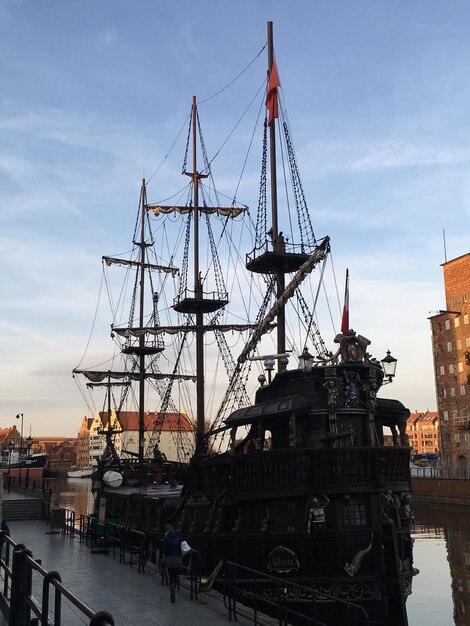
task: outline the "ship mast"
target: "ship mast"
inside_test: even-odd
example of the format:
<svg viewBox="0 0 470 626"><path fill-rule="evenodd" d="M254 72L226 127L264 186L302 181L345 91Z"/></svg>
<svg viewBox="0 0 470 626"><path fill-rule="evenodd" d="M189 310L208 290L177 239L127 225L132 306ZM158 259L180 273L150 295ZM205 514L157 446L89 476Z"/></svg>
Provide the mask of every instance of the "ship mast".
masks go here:
<svg viewBox="0 0 470 626"><path fill-rule="evenodd" d="M153 245L151 241L147 243L145 240L145 225L147 206L146 181L142 179L140 199L140 241L134 241L134 244L140 248L140 260L137 265L139 274L139 327L138 340L137 344L131 343L122 350L123 354L134 354L138 363L139 404L138 409L139 416L138 423L139 430L138 449L139 487L144 487L145 483L145 468L144 464L145 452L145 400L146 380L147 376L146 371L146 357L155 355L163 350L163 346L157 342L149 342L143 330L145 328L144 321L145 291L145 271L151 265L146 260L146 248Z"/></svg>
<svg viewBox="0 0 470 626"><path fill-rule="evenodd" d="M145 352L145 335L141 334L139 338L139 351L138 355L139 361L139 436L138 445L139 487L143 487L145 482L144 455L145 429ZM147 201L145 179L143 179L141 191L141 238L140 245L141 249L140 260L140 294L139 327L144 328L144 298L145 262L145 214Z"/></svg>
<svg viewBox="0 0 470 626"><path fill-rule="evenodd" d="M277 191L276 145L276 133L274 119L273 122L269 127L270 149L270 172L271 194L272 237L274 253L285 254L285 246L283 238L279 233L278 216ZM286 349L285 336L285 310L282 306L278 311L277 320L277 354L284 354ZM273 22L269 21L267 24L268 46L268 80L271 75L274 57L273 40ZM285 276L282 269L278 268L276 272L276 297L280 299L285 289ZM277 359L278 366L278 370L285 369L285 362L281 359Z"/></svg>

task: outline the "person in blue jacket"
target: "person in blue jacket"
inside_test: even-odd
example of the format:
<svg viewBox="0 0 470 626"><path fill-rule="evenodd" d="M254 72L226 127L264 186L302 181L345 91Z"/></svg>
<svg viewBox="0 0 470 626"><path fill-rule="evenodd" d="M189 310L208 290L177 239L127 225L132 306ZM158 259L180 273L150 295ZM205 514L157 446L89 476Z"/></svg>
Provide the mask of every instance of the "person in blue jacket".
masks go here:
<svg viewBox="0 0 470 626"><path fill-rule="evenodd" d="M161 553L164 560L164 564L168 573L170 592L170 599L173 604L175 601L175 596L178 577L182 563L182 557L181 546L182 538L180 534L175 530L171 524L166 524L165 529L165 535L163 540Z"/></svg>

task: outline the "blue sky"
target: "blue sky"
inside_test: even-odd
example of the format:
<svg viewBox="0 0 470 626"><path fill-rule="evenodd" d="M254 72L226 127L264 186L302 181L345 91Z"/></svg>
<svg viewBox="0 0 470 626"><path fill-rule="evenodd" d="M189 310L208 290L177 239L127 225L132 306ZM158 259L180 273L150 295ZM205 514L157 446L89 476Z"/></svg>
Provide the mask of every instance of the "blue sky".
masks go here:
<svg viewBox="0 0 470 626"><path fill-rule="evenodd" d="M428 313L444 307L441 264L444 260L442 232L445 228L448 259L469 252L470 180L470 38L470 6L467 2L399 1L268 2L244 0L233 3L218 1L86 1L78 2L6 0L0 4L0 252L2 265L0 324L1 355L0 427L12 424L17 413L24 412L26 430L31 422L33 433L73 435L86 409L69 374L83 353L90 332L101 275L100 257L128 249L142 175L149 178L161 164L189 111L193 93L201 103L224 87L255 57L265 43L267 19L274 21L275 52L304 187L317 234L331 236L335 267L341 280L347 266L351 276L351 326L372 340L372 353L380 358L388 348L400 360L392 394L412 409L435 409ZM214 154L265 77L265 52L223 96L199 105L209 154ZM238 178L244 129L214 166L217 180L232 190ZM148 196L162 198L176 188L183 155L174 149L154 179ZM251 168L238 194L241 201L256 207L258 170ZM330 345L334 334L328 331L324 338Z"/></svg>

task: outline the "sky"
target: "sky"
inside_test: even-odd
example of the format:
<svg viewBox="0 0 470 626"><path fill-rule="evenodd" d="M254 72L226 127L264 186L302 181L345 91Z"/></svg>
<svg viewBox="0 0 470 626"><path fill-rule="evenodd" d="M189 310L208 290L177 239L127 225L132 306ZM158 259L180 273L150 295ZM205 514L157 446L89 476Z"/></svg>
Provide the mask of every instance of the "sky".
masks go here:
<svg viewBox="0 0 470 626"><path fill-rule="evenodd" d="M235 3L212 0L110 1L4 0L0 4L0 252L2 273L0 285L0 427L19 425L14 415L23 413L25 432L31 427L34 436L73 436L87 411L70 372L79 363L90 334L101 277L101 256L128 250L142 177L152 178L152 198L170 195L172 172L181 173L182 154L170 150L189 113L192 95L197 95L209 154L214 155L266 75L266 51L257 56L266 42L266 21L274 21L275 53L304 188L317 235L330 235L335 268L341 282L346 268L350 271L350 326L371 340L371 352L380 359L389 348L399 361L392 394L412 410L436 410L429 315L445 306L441 263L469 252L470 184L470 4L465 1L374 0L321 2L241 0ZM240 169L240 151L234 138L223 160L216 160L218 182L234 190ZM256 207L259 171L250 168L238 192L242 203ZM226 87L255 58L243 77ZM332 345L333 332L323 338ZM210 98L223 89L223 98Z"/></svg>

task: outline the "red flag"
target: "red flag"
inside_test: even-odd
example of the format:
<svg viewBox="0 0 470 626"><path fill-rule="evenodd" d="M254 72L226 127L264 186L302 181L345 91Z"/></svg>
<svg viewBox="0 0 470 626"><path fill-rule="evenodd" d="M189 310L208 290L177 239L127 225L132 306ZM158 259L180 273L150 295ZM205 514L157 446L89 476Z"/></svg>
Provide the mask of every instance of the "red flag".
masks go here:
<svg viewBox="0 0 470 626"><path fill-rule="evenodd" d="M347 268L346 273L346 279L345 290L344 303L342 319L341 327L341 331L344 335L349 329L349 271Z"/></svg>
<svg viewBox="0 0 470 626"><path fill-rule="evenodd" d="M276 63L274 60L273 62L270 73L267 91L266 104L268 111L268 126L270 126L274 123L274 119L278 118L278 97L277 90L280 85L279 77L278 76Z"/></svg>

